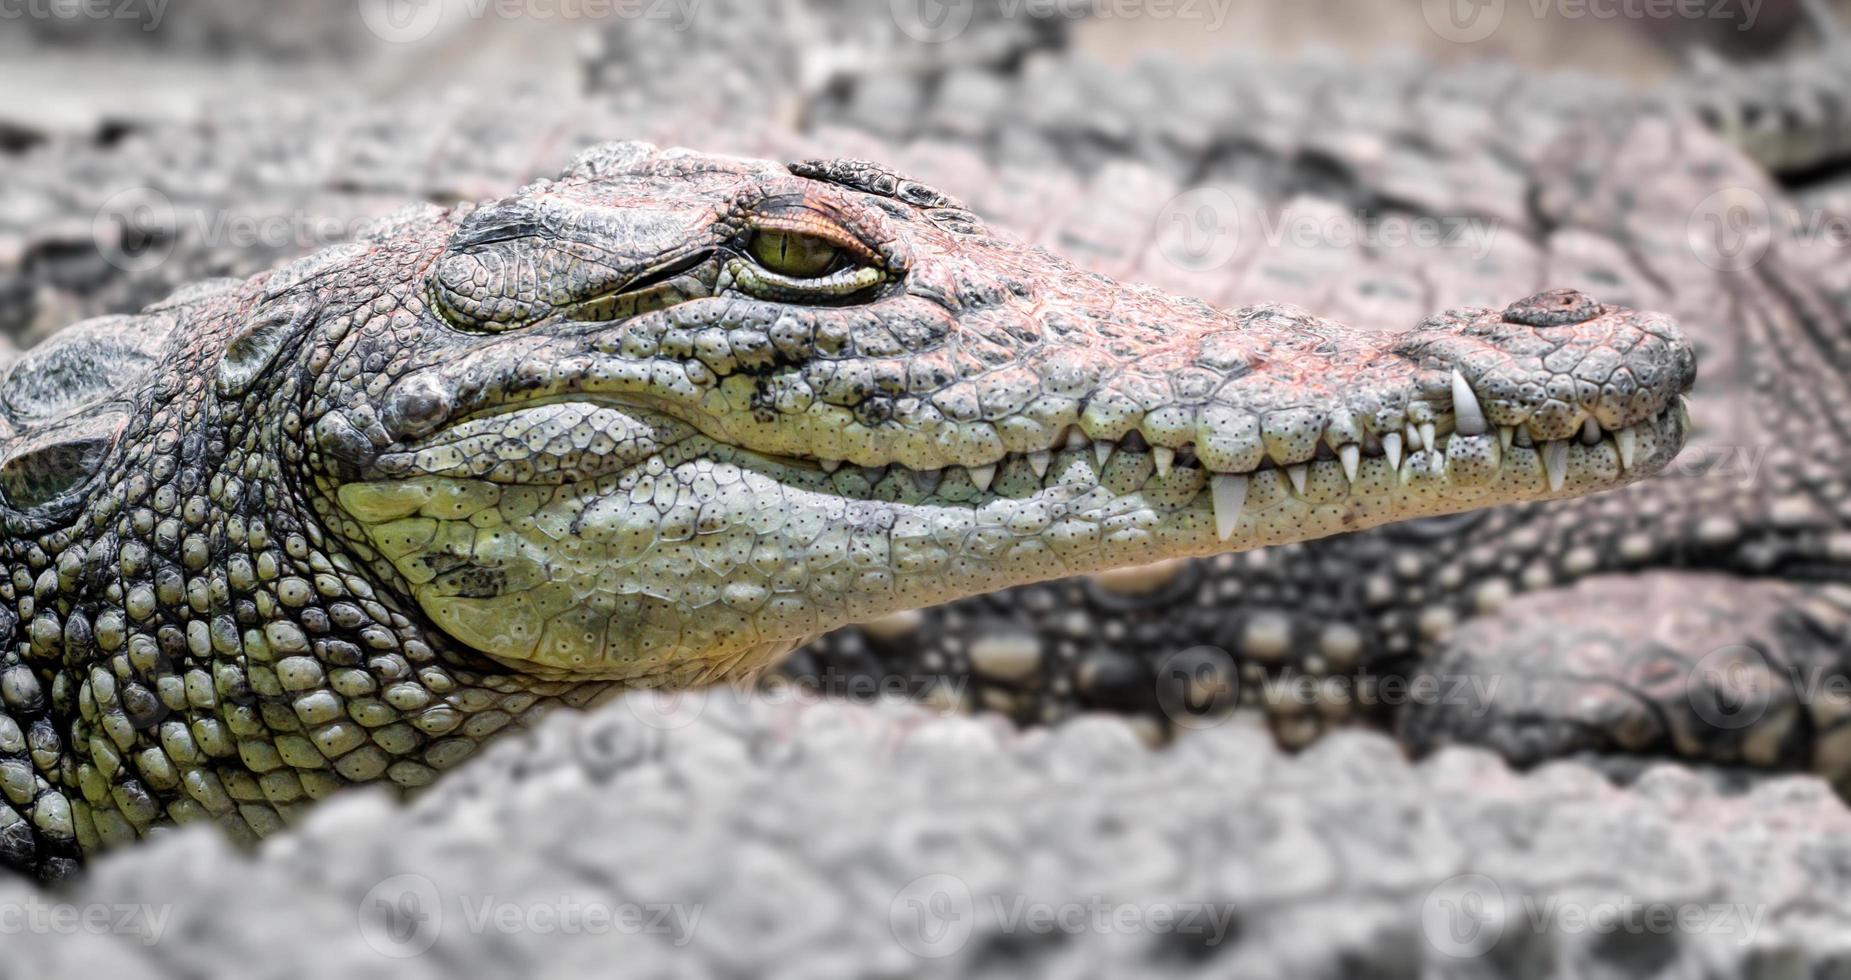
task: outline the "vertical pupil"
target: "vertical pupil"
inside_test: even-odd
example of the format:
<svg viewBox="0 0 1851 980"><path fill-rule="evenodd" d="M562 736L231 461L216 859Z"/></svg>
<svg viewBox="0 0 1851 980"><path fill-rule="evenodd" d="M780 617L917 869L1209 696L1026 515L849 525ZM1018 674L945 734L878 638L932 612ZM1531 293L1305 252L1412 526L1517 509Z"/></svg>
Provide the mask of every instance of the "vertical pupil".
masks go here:
<svg viewBox="0 0 1851 980"><path fill-rule="evenodd" d="M827 272L837 253L835 246L814 237L786 232L769 230L757 233L751 247L754 256L764 265L783 274L800 277L815 277Z"/></svg>

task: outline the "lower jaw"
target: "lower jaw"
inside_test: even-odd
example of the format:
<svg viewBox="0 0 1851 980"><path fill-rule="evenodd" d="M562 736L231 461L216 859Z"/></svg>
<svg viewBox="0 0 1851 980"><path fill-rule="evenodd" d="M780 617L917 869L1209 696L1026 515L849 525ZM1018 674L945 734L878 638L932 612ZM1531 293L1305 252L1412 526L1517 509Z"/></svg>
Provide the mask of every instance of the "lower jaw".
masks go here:
<svg viewBox="0 0 1851 980"><path fill-rule="evenodd" d="M1414 450L1392 471L1383 457L1361 459L1353 482L1339 460L1312 461L1298 478L1277 468L1247 474L1238 507L1224 485L1196 467L1176 467L1159 477L1150 453L1118 452L1101 469L1090 449L1060 453L1040 477L1024 462L999 470L987 495L961 474L947 474L931 494L901 494L890 472L873 488L892 487L894 499L842 492L853 474L794 469L745 453L692 456L655 477L636 474L547 488L505 487L477 480L430 478L379 485L397 495L424 486L429 503L362 525L379 552L397 567L428 616L455 639L518 670L546 677L620 681L632 685L687 685L750 674L804 639L840 626L1015 585L1173 558L1251 549L1506 503L1572 496L1620 486L1664 466L1683 443L1683 419L1674 411L1639 428L1634 466L1624 470L1612 442L1567 447L1562 485L1552 492L1541 452L1512 446L1493 471L1434 465L1434 451Z"/></svg>

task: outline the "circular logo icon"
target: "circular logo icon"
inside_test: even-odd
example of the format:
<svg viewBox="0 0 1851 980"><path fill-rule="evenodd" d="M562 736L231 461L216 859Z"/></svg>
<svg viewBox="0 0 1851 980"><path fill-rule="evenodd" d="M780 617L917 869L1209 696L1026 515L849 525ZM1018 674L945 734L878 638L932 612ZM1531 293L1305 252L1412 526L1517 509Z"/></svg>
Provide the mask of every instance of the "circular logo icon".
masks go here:
<svg viewBox="0 0 1851 980"><path fill-rule="evenodd" d="M362 21L370 32L384 42L395 44L411 44L427 39L435 32L444 16L446 0L358 0Z"/></svg>
<svg viewBox="0 0 1851 980"><path fill-rule="evenodd" d="M626 707L633 716L647 726L664 731L681 729L693 723L701 717L711 691L657 688L632 692L622 696Z"/></svg>
<svg viewBox="0 0 1851 980"><path fill-rule="evenodd" d="M951 874L936 873L920 877L907 884L895 896L889 908L889 923L892 934L901 947L920 958L942 958L956 953L966 945L974 929L975 910L973 897L967 883Z"/></svg>
<svg viewBox="0 0 1851 980"><path fill-rule="evenodd" d="M363 938L372 949L384 956L401 959L417 956L429 950L441 935L444 911L436 884L424 875L402 874L384 879L366 893L357 911L358 928Z"/></svg>
<svg viewBox="0 0 1851 980"><path fill-rule="evenodd" d="M1422 0L1423 16L1431 30L1444 40L1462 44L1476 43L1490 37L1501 25L1505 14L1506 0Z"/></svg>
<svg viewBox="0 0 1851 980"><path fill-rule="evenodd" d="M1687 222L1687 242L1696 258L1711 268L1723 272L1741 272L1757 265L1772 246L1774 221L1772 210L1766 198L1752 188L1728 187L1712 193L1696 206Z"/></svg>
<svg viewBox="0 0 1851 980"><path fill-rule="evenodd" d="M1218 648L1202 646L1172 653L1158 663L1155 676L1157 699L1160 708L1173 724L1188 729L1205 729L1221 725L1240 703L1238 666L1230 654Z"/></svg>
<svg viewBox="0 0 1851 980"><path fill-rule="evenodd" d="M146 272L159 266L171 256L177 241L179 224L177 212L171 200L158 189L138 187L117 192L104 202L93 217L92 238L99 253L110 265L129 273Z"/></svg>
<svg viewBox="0 0 1851 980"><path fill-rule="evenodd" d="M1507 917L1503 892L1495 881L1483 874L1467 873L1454 876L1441 882L1428 892L1422 907L1422 932L1428 943L1444 956L1460 959L1480 957L1492 950L1500 940L1506 927Z"/></svg>
<svg viewBox="0 0 1851 980"><path fill-rule="evenodd" d="M1225 267L1234 259L1239 249L1242 229L1240 212L1234 197L1225 190L1217 187L1202 187L1187 191L1169 200L1158 213L1153 231L1160 253L1173 265L1190 272L1205 272Z"/></svg>
<svg viewBox="0 0 1851 980"><path fill-rule="evenodd" d="M934 44L946 42L960 36L972 21L975 0L891 0L891 10L894 21L902 32L917 41Z"/></svg>
<svg viewBox="0 0 1851 980"><path fill-rule="evenodd" d="M1698 661L1687 678L1686 693L1690 706L1702 721L1713 728L1729 731L1745 729L1761 720L1768 711L1774 695L1774 676L1769 664L1760 651L1747 645L1735 644L1713 650Z"/></svg>

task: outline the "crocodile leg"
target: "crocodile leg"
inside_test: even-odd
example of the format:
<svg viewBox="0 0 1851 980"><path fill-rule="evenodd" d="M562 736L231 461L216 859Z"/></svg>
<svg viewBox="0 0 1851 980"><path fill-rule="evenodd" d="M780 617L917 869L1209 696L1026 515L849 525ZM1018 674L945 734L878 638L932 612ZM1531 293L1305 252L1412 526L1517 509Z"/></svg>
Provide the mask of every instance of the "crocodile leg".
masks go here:
<svg viewBox="0 0 1851 980"><path fill-rule="evenodd" d="M1851 592L1841 585L1806 586L1705 573L1659 573L1648 577L1595 577L1569 589L1519 598L1498 614L1473 621L1418 673L1437 696L1408 704L1396 728L1404 743L1422 754L1452 743L1486 746L1525 766L1572 755L1620 775L1638 771L1640 759L1673 757L1726 767L1817 772L1844 789L1851 784Z"/></svg>

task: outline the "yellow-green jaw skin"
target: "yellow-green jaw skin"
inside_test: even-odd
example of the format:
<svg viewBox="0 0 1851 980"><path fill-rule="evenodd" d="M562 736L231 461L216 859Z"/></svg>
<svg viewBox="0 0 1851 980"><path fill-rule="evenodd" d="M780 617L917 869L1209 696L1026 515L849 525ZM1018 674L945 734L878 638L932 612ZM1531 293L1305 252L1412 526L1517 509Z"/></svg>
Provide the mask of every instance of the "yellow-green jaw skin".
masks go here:
<svg viewBox="0 0 1851 980"><path fill-rule="evenodd" d="M519 485L438 477L344 485L338 500L407 583L422 610L446 634L515 668L541 676L617 680L639 685L687 685L749 675L811 636L839 626L971 594L1064 575L1320 537L1399 520L1548 495L1549 473L1539 450L1517 446L1491 454L1497 466L1448 450L1469 440L1447 436L1440 452L1414 451L1394 470L1384 456L1360 457L1353 482L1342 460L1325 458L1305 465L1302 490L1283 467L1233 477L1173 464L1159 475L1154 452L1115 450L1100 467L1099 444L1080 439L1041 462L1011 457L980 491L967 468L923 474L901 468L823 470L761 457L696 436L661 450L630 471L558 485ZM567 402L506 416L512 446L527 431L588 448L616 445L606 430L616 413L591 404ZM1563 496L1627 479L1614 441L1567 445ZM1683 442L1684 422L1674 411L1632 428L1635 471L1669 458ZM1239 501L1229 498L1228 483L1241 484Z"/></svg>

